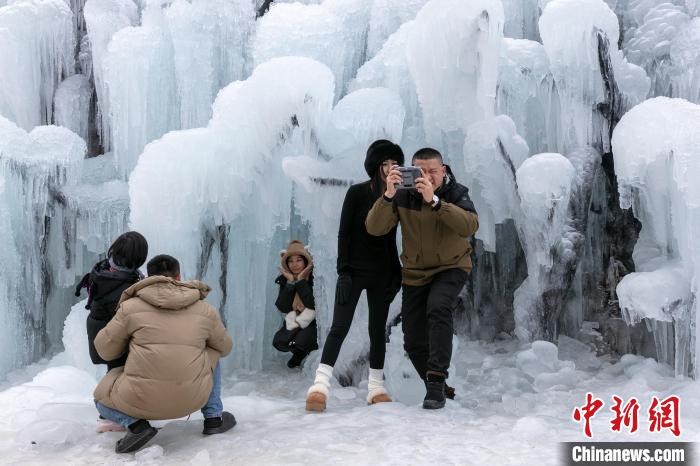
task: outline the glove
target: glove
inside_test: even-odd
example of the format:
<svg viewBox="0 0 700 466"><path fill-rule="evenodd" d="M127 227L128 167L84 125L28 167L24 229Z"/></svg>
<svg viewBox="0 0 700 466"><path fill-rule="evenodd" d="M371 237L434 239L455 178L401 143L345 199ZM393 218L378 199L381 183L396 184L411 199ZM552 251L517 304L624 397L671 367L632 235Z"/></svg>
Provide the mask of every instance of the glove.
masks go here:
<svg viewBox="0 0 700 466"><path fill-rule="evenodd" d="M315 319L316 311L312 309L305 308L297 317L296 315L296 321L299 326L303 329L308 327L313 320Z"/></svg>
<svg viewBox="0 0 700 466"><path fill-rule="evenodd" d="M346 274L342 274L338 276L336 287L336 304L340 305L344 305L349 301L352 287L352 279L350 275Z"/></svg>
<svg viewBox="0 0 700 466"><path fill-rule="evenodd" d="M299 325L296 320L297 316L296 311L292 311L288 313L287 314L285 318L285 323L286 329L290 331L294 329L299 327Z"/></svg>

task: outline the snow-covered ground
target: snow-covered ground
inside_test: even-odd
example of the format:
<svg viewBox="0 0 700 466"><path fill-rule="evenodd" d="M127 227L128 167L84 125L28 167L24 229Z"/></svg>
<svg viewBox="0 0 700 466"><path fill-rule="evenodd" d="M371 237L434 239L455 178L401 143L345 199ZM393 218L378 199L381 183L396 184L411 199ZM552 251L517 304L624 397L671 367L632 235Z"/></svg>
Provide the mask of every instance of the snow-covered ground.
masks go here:
<svg viewBox="0 0 700 466"><path fill-rule="evenodd" d="M592 423L593 441L700 441L700 385L693 380L673 378L673 370L650 359L627 355L617 361L595 357L582 343L562 337L558 350L550 343L521 344L515 339L498 340L493 343L458 341L450 379L457 389L457 399L438 412L421 409L413 373L407 372L406 389L392 392L410 403L397 402L375 406L366 406L366 380L357 387L339 387L335 381L326 413L305 413L304 398L310 381L309 370L287 370L282 354L277 364L262 373L234 374L224 378L223 400L226 409L234 413L239 423L230 433L209 437L201 435L201 413L195 413L189 418L155 423L161 430L146 448L135 454L115 455L114 444L122 433L95 434L97 414L91 401L97 373L88 363L80 324L84 316L76 305L64 333L67 352L14 373L0 390L0 456L3 464L267 464L384 464L533 465L560 464L559 441L584 441L583 426L571 420L574 407L583 405L587 391L606 402ZM677 439L669 432L648 433L647 409L653 395L663 398L673 393L681 397L681 437ZM634 395L640 401L639 431L635 434L612 432L609 425L613 415L610 409L613 393L626 400ZM395 340L388 345L388 381L395 387L409 366Z"/></svg>

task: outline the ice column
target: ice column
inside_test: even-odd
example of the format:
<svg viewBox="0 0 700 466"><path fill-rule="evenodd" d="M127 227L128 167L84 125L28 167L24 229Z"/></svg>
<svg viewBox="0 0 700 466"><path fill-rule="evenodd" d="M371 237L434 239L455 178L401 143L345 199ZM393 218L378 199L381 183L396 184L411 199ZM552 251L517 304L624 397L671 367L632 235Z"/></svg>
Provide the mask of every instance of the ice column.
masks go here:
<svg viewBox="0 0 700 466"><path fill-rule="evenodd" d="M539 42L523 39L504 38L501 45L496 102L496 113L510 116L516 126L518 133L522 135L533 153L538 153L559 149L559 124L560 112L558 94L544 47Z"/></svg>
<svg viewBox="0 0 700 466"><path fill-rule="evenodd" d="M605 115L597 111L600 104L605 102L611 104L603 78L600 62L604 58L602 46L607 40L607 51L616 83L618 88L628 107L644 99L648 90L649 81L642 69L626 62L617 46L619 35L618 18L603 0L553 0L547 3L539 22L540 32L559 94L561 105L561 123L563 143L563 150L567 152L577 147L592 145L608 150L608 125L604 123Z"/></svg>
<svg viewBox="0 0 700 466"><path fill-rule="evenodd" d="M625 114L616 128L612 139L621 208L633 207L634 214L642 224L642 230L634 251L634 259L637 271L624 277L616 289L624 316L631 324L645 318L651 321L674 321L675 342L665 341L666 335L655 333L658 349L663 352L673 345L675 356L675 369L677 374L698 373L697 360L697 324L700 259L700 247L697 239L700 228L700 185L696 182L700 171L700 106L681 99L658 97L644 102Z"/></svg>
<svg viewBox="0 0 700 466"><path fill-rule="evenodd" d="M179 98L175 77L172 42L159 5L154 2L148 4L142 18L142 26L124 28L115 33L108 46L107 54L103 61L105 81L108 93L111 131L111 143L120 177L127 179L145 145L170 130L178 128L180 123Z"/></svg>
<svg viewBox="0 0 700 466"><path fill-rule="evenodd" d="M370 60L379 52L389 37L403 24L414 19L421 8L426 4L428 0L375 0L372 4L371 9L367 45L367 56Z"/></svg>
<svg viewBox="0 0 700 466"><path fill-rule="evenodd" d="M539 40L538 23L540 10L539 5L539 0L502 0L505 16L504 35L509 38L522 39Z"/></svg>
<svg viewBox="0 0 700 466"><path fill-rule="evenodd" d="M420 10L408 35L406 54L410 71L414 79L417 93L422 109L425 133L427 142L453 153L461 148L466 129L470 124L483 119L492 117L494 113L499 51L504 21L502 5L498 2L477 0L466 3L456 0L433 0Z"/></svg>
<svg viewBox="0 0 700 466"><path fill-rule="evenodd" d="M55 121L56 125L66 127L78 135L84 140L88 141L90 106L92 98L92 87L86 77L81 74L76 74L69 77L62 82L57 89L54 101L55 113Z"/></svg>
<svg viewBox="0 0 700 466"><path fill-rule="evenodd" d="M406 54L408 36L416 21L409 21L403 25L393 34L389 37L379 52L359 69L356 77L349 86L350 92L365 88L384 87L390 89L400 96L405 110L405 117L401 145L405 153L410 153L425 145L425 140L422 115L414 81L409 69Z"/></svg>
<svg viewBox="0 0 700 466"><path fill-rule="evenodd" d="M211 117L211 105L218 91L233 81L243 79L245 75L247 51L254 23L254 2L247 0L228 1L224 0L196 0L192 2L177 0L171 4L165 13L173 44L175 66L178 90L180 97L180 119L182 128L203 127Z"/></svg>
<svg viewBox="0 0 700 466"><path fill-rule="evenodd" d="M528 145L518 134L512 120L507 115L500 115L491 120L474 123L468 129L463 151L463 170L465 177L461 180L470 190L470 196L479 214L479 228L476 237L484 242L484 248L495 253L496 243L495 225L509 219L519 219L520 205L515 176L518 169L529 155Z"/></svg>
<svg viewBox="0 0 700 466"><path fill-rule="evenodd" d="M62 75L72 74L74 65L74 46L72 12L63 0L20 0L9 4L0 8L0 80L0 114L28 131L38 125L51 123L53 115L53 103L54 93Z"/></svg>
<svg viewBox="0 0 700 466"><path fill-rule="evenodd" d="M19 337L10 341L17 342L4 349L10 353L8 365L29 362L43 353L46 323L46 300L51 287L47 276L48 260L46 248L51 228L55 205L55 195L62 186L77 183L81 163L86 151L85 142L66 128L42 125L27 133L8 120L0 117L0 178L3 182L4 189L0 197L2 227L0 236L9 264L17 267L11 272L17 277L16 290L4 290L5 297L10 300L2 311L7 314ZM20 258L19 262L13 262L14 258ZM10 280L3 284L13 284Z"/></svg>
<svg viewBox="0 0 700 466"><path fill-rule="evenodd" d="M674 68L674 73L672 81L673 96L684 98L692 102L700 104L700 16L686 23L681 29L678 34L673 40L670 47L670 54Z"/></svg>
<svg viewBox="0 0 700 466"><path fill-rule="evenodd" d="M518 222L521 239L526 255L528 276L515 294L514 310L516 327L515 331L518 338L527 341L541 337L542 325L542 316L537 304L541 294L541 284L545 270L552 265L552 248L561 237L567 217L567 209L576 174L575 168L569 160L560 154L552 153L544 153L535 155L527 159L516 172L516 179L522 213L522 221Z"/></svg>
<svg viewBox="0 0 700 466"><path fill-rule="evenodd" d="M105 65L104 61L107 54L108 45L114 34L121 29L137 24L139 18L136 6L132 0L87 0L84 9L84 15L92 59L92 70L97 98L99 121L99 132L104 150L108 152L111 148L110 133L110 118L109 101L105 78Z"/></svg>

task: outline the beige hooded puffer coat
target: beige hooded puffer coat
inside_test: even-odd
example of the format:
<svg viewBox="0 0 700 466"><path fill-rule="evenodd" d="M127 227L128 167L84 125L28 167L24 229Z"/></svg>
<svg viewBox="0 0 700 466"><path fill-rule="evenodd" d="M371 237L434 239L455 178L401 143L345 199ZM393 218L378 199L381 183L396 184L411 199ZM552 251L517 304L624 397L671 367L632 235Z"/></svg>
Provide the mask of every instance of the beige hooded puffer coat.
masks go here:
<svg viewBox="0 0 700 466"><path fill-rule="evenodd" d="M126 366L113 369L99 383L94 393L95 399L105 405L138 419L171 419L186 416L204 406L211 392L213 370L219 358L228 355L232 348L232 340L226 331L217 311L203 300L211 288L199 281L180 282L164 276L151 276L133 285L123 293L115 316L95 338L95 346L100 356L107 360L115 359L129 349Z"/></svg>

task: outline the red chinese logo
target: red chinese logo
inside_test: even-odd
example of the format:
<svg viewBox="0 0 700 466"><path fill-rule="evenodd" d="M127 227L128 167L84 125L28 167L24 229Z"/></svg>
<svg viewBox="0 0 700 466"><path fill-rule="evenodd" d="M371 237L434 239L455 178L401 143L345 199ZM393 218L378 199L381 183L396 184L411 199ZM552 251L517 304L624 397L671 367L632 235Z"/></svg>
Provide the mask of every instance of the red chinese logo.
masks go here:
<svg viewBox="0 0 700 466"><path fill-rule="evenodd" d="M639 405L637 399L633 397L622 407L623 400L619 397L613 394L614 405L611 409L615 415L614 419L611 422L611 427L612 431L620 432L622 424L623 425L628 428L630 433L636 432L638 428L638 417Z"/></svg>
<svg viewBox="0 0 700 466"><path fill-rule="evenodd" d="M665 429L670 430L676 437L680 436L680 398L675 395L671 395L660 401L656 396L652 397L651 403L648 410L649 432L660 432ZM613 394L612 399L614 403L610 409L615 416L610 422L610 427L613 432L621 432L623 427L629 430L629 433L635 433L638 429L638 415L640 408L638 400L634 397L630 398L626 403L619 397ZM588 438L592 438L591 421L604 405L602 400L594 397L592 393L586 393L586 403L582 406L577 406L573 412L573 419L577 422L584 422L584 433Z"/></svg>
<svg viewBox="0 0 700 466"><path fill-rule="evenodd" d="M648 410L650 427L650 432L658 432L664 429L669 429L676 437L680 436L680 421L679 416L680 404L680 400L678 396L672 395L660 401L656 396L652 397L652 403Z"/></svg>
<svg viewBox="0 0 700 466"><path fill-rule="evenodd" d="M591 393L587 393L586 398L586 404L580 408L576 407L573 413L573 419L579 423L583 419L585 424L584 429L585 435L590 438L592 437L590 426L590 421L603 406L604 404L602 400L594 398Z"/></svg>

